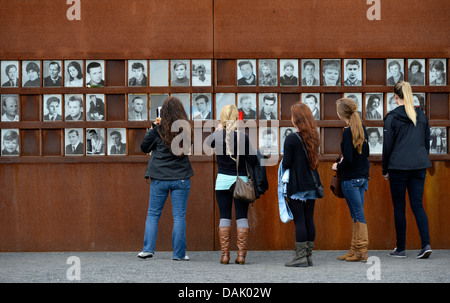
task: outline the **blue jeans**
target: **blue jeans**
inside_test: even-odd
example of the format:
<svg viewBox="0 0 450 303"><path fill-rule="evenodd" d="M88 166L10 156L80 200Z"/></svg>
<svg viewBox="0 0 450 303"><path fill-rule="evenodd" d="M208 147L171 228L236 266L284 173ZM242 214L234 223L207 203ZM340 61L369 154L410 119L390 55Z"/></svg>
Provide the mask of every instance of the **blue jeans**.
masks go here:
<svg viewBox="0 0 450 303"><path fill-rule="evenodd" d="M146 222L144 240L144 245L143 252L153 252L154 254L158 227L158 224L163 208L169 193L171 194L173 219L172 243L173 247L173 259L180 259L185 257L186 249L186 215L187 203L191 185L190 179L178 180L169 180L171 181L152 179L151 181L148 214Z"/></svg>
<svg viewBox="0 0 450 303"><path fill-rule="evenodd" d="M422 202L426 173L426 169L421 169L417 170L389 170L389 176L391 195L393 203L396 234L397 242L397 251L401 251L405 250L406 242L406 218L405 214L406 198L406 191L408 191L411 209L415 217L421 240L421 244L422 248L430 244L428 221L427 216L423 207Z"/></svg>
<svg viewBox="0 0 450 303"><path fill-rule="evenodd" d="M344 195L349 208L350 212L352 218L355 223L358 221L362 223L366 223L363 208L365 192L368 188L368 178L357 178L359 179L354 179L342 181L341 184Z"/></svg>

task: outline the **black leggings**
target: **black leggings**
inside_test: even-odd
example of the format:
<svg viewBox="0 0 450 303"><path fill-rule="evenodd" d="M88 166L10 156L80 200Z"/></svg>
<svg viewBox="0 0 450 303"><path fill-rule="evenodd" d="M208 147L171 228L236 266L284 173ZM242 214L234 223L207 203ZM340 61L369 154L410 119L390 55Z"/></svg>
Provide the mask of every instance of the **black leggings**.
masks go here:
<svg viewBox="0 0 450 303"><path fill-rule="evenodd" d="M232 193L228 190L216 190L216 199L218 204L220 217L222 219L231 219L232 204L233 200ZM248 209L249 203L239 200L234 200L236 220L240 219L247 218Z"/></svg>
<svg viewBox="0 0 450 303"><path fill-rule="evenodd" d="M315 200L308 200L305 202L297 200L288 199L288 204L292 213L294 218L295 230L295 234L296 242L302 242L309 241L313 242L315 238L315 228L314 221L313 217L314 213Z"/></svg>

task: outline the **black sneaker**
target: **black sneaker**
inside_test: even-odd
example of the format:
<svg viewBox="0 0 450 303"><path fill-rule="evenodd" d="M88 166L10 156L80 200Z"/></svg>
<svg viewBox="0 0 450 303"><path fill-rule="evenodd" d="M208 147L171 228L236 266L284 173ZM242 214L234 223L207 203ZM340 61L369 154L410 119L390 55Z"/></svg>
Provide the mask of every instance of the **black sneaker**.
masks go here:
<svg viewBox="0 0 450 303"><path fill-rule="evenodd" d="M406 255L405 250L401 251L398 251L396 247L393 251L388 254L390 256L400 258L406 258Z"/></svg>
<svg viewBox="0 0 450 303"><path fill-rule="evenodd" d="M416 257L418 259L427 259L430 255L432 252L430 245L426 245L420 252Z"/></svg>

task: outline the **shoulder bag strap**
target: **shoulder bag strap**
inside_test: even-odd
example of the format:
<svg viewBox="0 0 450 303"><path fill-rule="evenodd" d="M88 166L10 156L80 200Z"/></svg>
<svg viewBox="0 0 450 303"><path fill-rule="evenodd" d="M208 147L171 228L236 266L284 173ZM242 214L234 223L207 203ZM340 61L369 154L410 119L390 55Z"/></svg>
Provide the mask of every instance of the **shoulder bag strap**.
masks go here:
<svg viewBox="0 0 450 303"><path fill-rule="evenodd" d="M307 157L308 163L310 170L312 176L316 186L317 188L319 185L317 181L316 177L309 164L309 158L307 150L305 147L304 143L302 139L298 133L296 131L295 133L299 139L302 145L303 149L305 152Z"/></svg>

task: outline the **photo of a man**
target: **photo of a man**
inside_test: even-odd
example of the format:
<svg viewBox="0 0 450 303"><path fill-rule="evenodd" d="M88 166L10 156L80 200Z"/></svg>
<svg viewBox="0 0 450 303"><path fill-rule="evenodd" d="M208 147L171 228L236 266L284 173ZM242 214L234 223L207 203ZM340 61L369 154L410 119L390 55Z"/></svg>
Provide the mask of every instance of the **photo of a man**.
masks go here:
<svg viewBox="0 0 450 303"><path fill-rule="evenodd" d="M19 78L18 69L18 61L2 61L1 64L1 79L2 87L18 87L19 85L19 81L18 76Z"/></svg>
<svg viewBox="0 0 450 303"><path fill-rule="evenodd" d="M238 78L237 85L240 86L256 86L256 76L253 69L256 64L256 60L238 60Z"/></svg>
<svg viewBox="0 0 450 303"><path fill-rule="evenodd" d="M66 144L65 151L66 156L67 155L83 155L84 150L83 139L83 130L82 128L79 128L75 129L65 129Z"/></svg>
<svg viewBox="0 0 450 303"><path fill-rule="evenodd" d="M87 60L86 63L87 64L86 71L86 86L89 87L103 87L105 86L104 75L104 62L102 61L97 61Z"/></svg>
<svg viewBox="0 0 450 303"><path fill-rule="evenodd" d="M44 95L43 102L45 106L43 120L46 121L60 121L62 120L61 109L62 111L61 104L61 95Z"/></svg>
<svg viewBox="0 0 450 303"><path fill-rule="evenodd" d="M43 66L44 72L44 77L43 86L46 87L61 87L62 85L61 68L61 62L59 61L44 61L44 68Z"/></svg>

